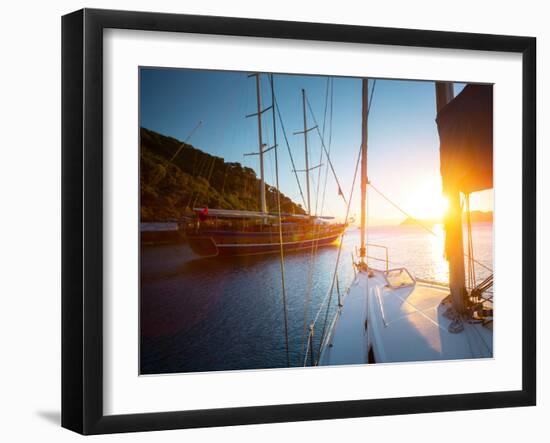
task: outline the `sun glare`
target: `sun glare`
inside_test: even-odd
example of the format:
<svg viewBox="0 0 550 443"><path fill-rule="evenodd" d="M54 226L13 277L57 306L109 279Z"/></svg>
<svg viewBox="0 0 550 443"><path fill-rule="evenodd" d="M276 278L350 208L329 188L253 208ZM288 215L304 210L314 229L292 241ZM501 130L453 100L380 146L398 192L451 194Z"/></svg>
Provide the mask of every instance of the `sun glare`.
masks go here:
<svg viewBox="0 0 550 443"><path fill-rule="evenodd" d="M438 210L440 215L440 218L443 219L443 218L446 214L449 206L449 202L447 198L443 196L440 196L439 206Z"/></svg>
<svg viewBox="0 0 550 443"><path fill-rule="evenodd" d="M421 189L417 190L411 199L410 210L412 214L416 218L427 219L441 221L443 218L448 208L448 200L441 194L439 186L423 186Z"/></svg>

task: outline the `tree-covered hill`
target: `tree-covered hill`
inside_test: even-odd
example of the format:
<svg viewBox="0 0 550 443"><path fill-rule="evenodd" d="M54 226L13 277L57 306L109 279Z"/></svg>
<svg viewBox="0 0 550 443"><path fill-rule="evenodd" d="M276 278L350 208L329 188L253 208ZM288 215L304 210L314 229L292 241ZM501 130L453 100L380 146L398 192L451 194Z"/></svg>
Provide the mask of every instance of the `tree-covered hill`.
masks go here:
<svg viewBox="0 0 550 443"><path fill-rule="evenodd" d="M177 150L182 146L182 142L174 138L165 136L141 127L140 134L140 173L141 221L163 221L173 219L178 219L191 213L192 208L206 206L210 208L260 211L259 198L260 182L253 170L238 163L225 162L223 158L212 156L186 143L172 162L169 161ZM305 214L303 208L281 193L282 212ZM269 211L276 211L276 189L266 184L266 198Z"/></svg>

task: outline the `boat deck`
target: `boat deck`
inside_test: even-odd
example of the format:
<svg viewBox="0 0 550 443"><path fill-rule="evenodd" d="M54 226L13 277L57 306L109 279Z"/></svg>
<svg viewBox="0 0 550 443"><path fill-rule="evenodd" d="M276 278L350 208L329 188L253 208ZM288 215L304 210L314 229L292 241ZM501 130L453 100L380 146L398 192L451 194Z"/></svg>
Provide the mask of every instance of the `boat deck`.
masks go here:
<svg viewBox="0 0 550 443"><path fill-rule="evenodd" d="M324 347L320 360L320 365L334 365L367 363L368 359L368 340L367 331L365 327L367 315L367 287L368 279L366 274L358 273L345 297L343 301L343 307L332 326L327 339L328 345Z"/></svg>
<svg viewBox="0 0 550 443"><path fill-rule="evenodd" d="M368 349L372 347L375 362L400 362L478 358L491 358L493 354L493 330L478 323L474 324L464 322L464 331L457 333L449 332L451 321L443 315L449 305L440 303L449 295L449 289L445 287L417 281L414 286L394 288L388 286L382 272L376 272L369 278L366 272L359 272L344 301L342 310L331 331L320 361L320 365L360 364L368 362Z"/></svg>

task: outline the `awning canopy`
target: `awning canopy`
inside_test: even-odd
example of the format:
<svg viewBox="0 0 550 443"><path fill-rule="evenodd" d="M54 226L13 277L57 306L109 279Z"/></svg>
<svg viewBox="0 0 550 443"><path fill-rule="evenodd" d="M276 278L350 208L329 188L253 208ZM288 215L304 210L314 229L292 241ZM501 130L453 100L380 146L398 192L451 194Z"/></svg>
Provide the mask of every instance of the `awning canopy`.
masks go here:
<svg viewBox="0 0 550 443"><path fill-rule="evenodd" d="M444 193L460 191L467 193L493 188L493 85L467 85L460 94L440 110L436 119L440 138L440 169Z"/></svg>

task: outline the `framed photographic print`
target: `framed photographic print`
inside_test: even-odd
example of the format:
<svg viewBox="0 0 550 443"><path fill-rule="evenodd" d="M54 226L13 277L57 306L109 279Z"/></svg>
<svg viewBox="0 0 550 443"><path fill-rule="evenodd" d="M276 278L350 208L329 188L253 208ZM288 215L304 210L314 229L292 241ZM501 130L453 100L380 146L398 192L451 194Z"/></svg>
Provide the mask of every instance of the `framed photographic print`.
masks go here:
<svg viewBox="0 0 550 443"><path fill-rule="evenodd" d="M536 232L535 127L535 38L200 16L84 9L62 17L63 253L62 335L62 426L84 434L92 434L534 405L536 400L535 283Z"/></svg>

